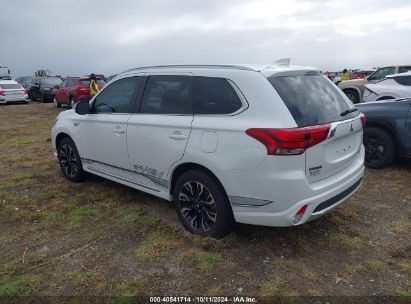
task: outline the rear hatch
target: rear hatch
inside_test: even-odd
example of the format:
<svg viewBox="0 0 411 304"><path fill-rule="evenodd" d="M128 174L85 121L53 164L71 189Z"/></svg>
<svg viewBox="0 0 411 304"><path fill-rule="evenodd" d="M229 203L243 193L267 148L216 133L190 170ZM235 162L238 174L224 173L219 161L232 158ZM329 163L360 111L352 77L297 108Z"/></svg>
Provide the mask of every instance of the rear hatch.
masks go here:
<svg viewBox="0 0 411 304"><path fill-rule="evenodd" d="M334 175L348 167L358 155L360 151L362 143L362 124L360 114L353 105L333 83L317 72L311 71L293 71L293 72L271 75L268 79L283 100L299 128L322 125L329 126L328 134L326 138L305 151L306 163L305 169L307 178L311 183Z"/></svg>

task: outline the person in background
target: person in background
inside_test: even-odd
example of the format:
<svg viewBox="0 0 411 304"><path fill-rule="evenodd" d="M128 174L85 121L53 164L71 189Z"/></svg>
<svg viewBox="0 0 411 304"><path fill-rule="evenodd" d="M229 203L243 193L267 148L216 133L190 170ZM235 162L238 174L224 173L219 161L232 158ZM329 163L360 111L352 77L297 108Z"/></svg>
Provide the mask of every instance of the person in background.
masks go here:
<svg viewBox="0 0 411 304"><path fill-rule="evenodd" d="M97 78L96 78L95 74L91 74L90 77L90 93L92 96L96 95L99 91L99 87L97 83Z"/></svg>
<svg viewBox="0 0 411 304"><path fill-rule="evenodd" d="M350 80L350 75L348 71L346 70L348 69L344 69L341 75L341 81L345 81Z"/></svg>

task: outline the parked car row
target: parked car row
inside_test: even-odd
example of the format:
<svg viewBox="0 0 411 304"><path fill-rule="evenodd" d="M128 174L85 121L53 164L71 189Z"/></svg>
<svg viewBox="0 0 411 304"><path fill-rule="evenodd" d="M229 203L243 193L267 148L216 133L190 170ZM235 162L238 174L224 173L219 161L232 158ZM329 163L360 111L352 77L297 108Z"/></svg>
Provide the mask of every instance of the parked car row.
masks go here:
<svg viewBox="0 0 411 304"><path fill-rule="evenodd" d="M398 65L396 66L391 66L383 67L379 69L367 77L362 79L358 79L343 81L338 84L339 87L347 96L353 103L357 103L362 102L366 85L371 84L384 79L386 76L390 75L406 73L406 72L411 71L411 65ZM377 100L381 100L386 99L384 96L377 97ZM399 96L402 97L411 97L411 96Z"/></svg>

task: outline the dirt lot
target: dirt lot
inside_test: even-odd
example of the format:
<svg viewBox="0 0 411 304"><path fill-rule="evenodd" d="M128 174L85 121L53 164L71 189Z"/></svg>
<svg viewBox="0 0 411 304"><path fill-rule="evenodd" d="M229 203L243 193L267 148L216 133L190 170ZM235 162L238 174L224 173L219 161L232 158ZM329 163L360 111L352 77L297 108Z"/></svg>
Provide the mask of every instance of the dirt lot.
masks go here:
<svg viewBox="0 0 411 304"><path fill-rule="evenodd" d="M303 296L342 295L368 296L375 295L399 295L411 299L411 160L402 160L386 170L367 170L361 190L346 203L335 211L314 222L298 227L283 229L239 225L233 233L221 240L194 237L182 229L171 203L97 177L90 177L85 183L74 184L64 178L52 153L50 130L58 111L52 105L33 102L28 105L0 106L0 297L19 295L97 295L101 296L160 295L174 296L203 295L293 296L293 301Z"/></svg>

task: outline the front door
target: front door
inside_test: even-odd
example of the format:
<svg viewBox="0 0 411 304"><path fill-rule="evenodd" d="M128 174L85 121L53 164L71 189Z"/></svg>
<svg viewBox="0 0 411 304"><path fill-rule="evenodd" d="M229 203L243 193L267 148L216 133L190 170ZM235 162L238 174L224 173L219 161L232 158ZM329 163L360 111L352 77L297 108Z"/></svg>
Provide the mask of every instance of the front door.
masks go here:
<svg viewBox="0 0 411 304"><path fill-rule="evenodd" d="M92 102L90 114L82 116L78 122L80 128L82 152L81 155L85 169L94 172L106 174L116 178L129 180L132 176L130 173L131 169L127 149L127 122L130 117L140 80L140 77L128 77L117 80L100 92Z"/></svg>
<svg viewBox="0 0 411 304"><path fill-rule="evenodd" d="M127 131L127 140L130 162L137 175L141 177L141 182L146 186L161 191L166 191L168 183L168 178L169 170L173 164L182 158L189 138L193 118L192 93L192 75L184 74L178 75L149 75L142 98L139 112L131 116L128 122Z"/></svg>

